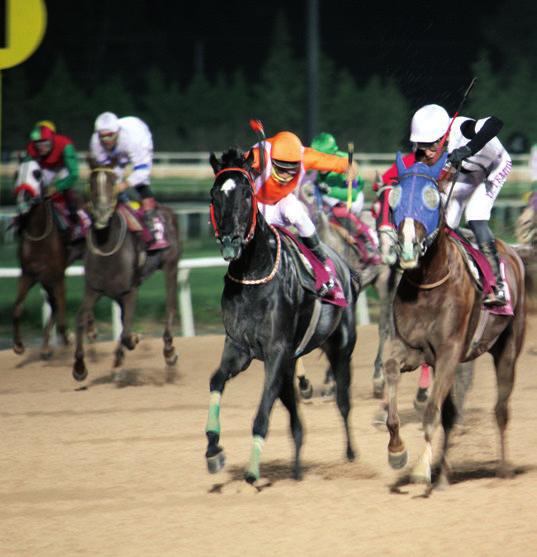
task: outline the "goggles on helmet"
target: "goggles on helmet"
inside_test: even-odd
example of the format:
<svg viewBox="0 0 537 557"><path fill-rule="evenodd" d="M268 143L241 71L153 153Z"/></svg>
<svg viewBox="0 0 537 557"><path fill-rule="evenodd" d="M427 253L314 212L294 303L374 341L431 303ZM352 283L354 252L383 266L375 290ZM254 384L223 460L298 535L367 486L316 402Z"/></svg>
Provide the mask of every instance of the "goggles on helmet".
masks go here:
<svg viewBox="0 0 537 557"><path fill-rule="evenodd" d="M272 166L271 173L274 179L279 182L285 184L289 182L299 173L300 167L300 162L292 162L272 160Z"/></svg>

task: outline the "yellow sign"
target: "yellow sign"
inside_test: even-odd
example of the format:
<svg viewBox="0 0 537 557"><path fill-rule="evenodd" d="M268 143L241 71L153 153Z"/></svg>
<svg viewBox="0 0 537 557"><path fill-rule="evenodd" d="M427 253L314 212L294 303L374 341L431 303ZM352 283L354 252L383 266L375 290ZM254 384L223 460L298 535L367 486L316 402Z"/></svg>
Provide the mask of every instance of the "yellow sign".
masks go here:
<svg viewBox="0 0 537 557"><path fill-rule="evenodd" d="M47 15L44 0L4 0L5 8L5 13L0 15L0 25L5 25L5 43L0 45L0 70L16 66L32 55L42 41L45 32Z"/></svg>

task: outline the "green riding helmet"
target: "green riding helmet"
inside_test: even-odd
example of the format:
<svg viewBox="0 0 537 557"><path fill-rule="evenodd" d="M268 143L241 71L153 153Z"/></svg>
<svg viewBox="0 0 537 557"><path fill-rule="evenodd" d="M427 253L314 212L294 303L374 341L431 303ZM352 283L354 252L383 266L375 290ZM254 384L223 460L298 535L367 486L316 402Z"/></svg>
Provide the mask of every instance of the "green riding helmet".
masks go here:
<svg viewBox="0 0 537 557"><path fill-rule="evenodd" d="M324 153L331 154L337 154L339 150L335 139L333 135L326 132L322 132L314 137L311 143L311 147L316 150Z"/></svg>

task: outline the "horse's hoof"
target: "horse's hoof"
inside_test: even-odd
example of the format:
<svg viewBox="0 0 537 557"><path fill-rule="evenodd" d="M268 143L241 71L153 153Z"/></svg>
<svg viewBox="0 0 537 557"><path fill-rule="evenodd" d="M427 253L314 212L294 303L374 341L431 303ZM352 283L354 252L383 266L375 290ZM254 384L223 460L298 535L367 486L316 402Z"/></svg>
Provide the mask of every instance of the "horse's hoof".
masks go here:
<svg viewBox="0 0 537 557"><path fill-rule="evenodd" d="M308 382L308 386L304 389L300 388L300 395L303 400L309 400L312 398L313 394L313 388L310 382Z"/></svg>
<svg viewBox="0 0 537 557"><path fill-rule="evenodd" d="M210 456L206 456L207 465L208 471L211 475L217 473L223 469L225 465L225 455L223 449L214 455Z"/></svg>
<svg viewBox="0 0 537 557"><path fill-rule="evenodd" d="M428 402L428 396L429 392L428 388L423 388L419 387L415 397L413 403L415 410L421 413L425 410Z"/></svg>
<svg viewBox="0 0 537 557"><path fill-rule="evenodd" d="M356 459L356 455L354 450L350 447L348 447L346 453L347 460L350 462L354 462Z"/></svg>
<svg viewBox="0 0 537 557"><path fill-rule="evenodd" d="M334 400L336 391L336 387L333 383L322 390L321 395L324 402L330 402Z"/></svg>
<svg viewBox="0 0 537 557"><path fill-rule="evenodd" d="M21 342L19 343L14 343L13 346L13 351L18 355L20 355L24 353L25 351L25 347L23 343Z"/></svg>
<svg viewBox="0 0 537 557"><path fill-rule="evenodd" d="M79 364L81 363L76 362L73 368L72 374L74 379L80 382L85 380L86 379L88 375L88 371L86 367L83 363Z"/></svg>
<svg viewBox="0 0 537 557"><path fill-rule="evenodd" d="M408 453L406 449L401 450L403 451L397 452L388 452L388 461L392 469L396 469L396 470L404 468L408 462Z"/></svg>
<svg viewBox="0 0 537 557"><path fill-rule="evenodd" d="M255 474L249 471L246 471L244 477L245 481L250 484L254 486L259 479Z"/></svg>
<svg viewBox="0 0 537 557"><path fill-rule="evenodd" d="M384 389L385 383L384 379L373 379L373 397L377 399L382 399L384 395Z"/></svg>
<svg viewBox="0 0 537 557"><path fill-rule="evenodd" d="M52 351L49 347L49 349L43 350L41 351L40 356L42 360L47 361L51 359L52 355Z"/></svg>
<svg viewBox="0 0 537 557"><path fill-rule="evenodd" d="M511 465L507 464L504 464L499 466L496 473L497 477L504 479L511 479L515 477L515 473L514 469Z"/></svg>
<svg viewBox="0 0 537 557"><path fill-rule="evenodd" d="M167 366L171 367L175 366L178 360L178 355L174 353L172 356L165 356L165 361Z"/></svg>

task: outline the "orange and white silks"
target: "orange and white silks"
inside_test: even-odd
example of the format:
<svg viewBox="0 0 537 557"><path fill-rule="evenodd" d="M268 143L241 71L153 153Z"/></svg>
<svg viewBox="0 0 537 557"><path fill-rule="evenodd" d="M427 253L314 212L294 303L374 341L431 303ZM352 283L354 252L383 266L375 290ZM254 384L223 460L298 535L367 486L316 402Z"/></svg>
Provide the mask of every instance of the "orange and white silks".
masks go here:
<svg viewBox="0 0 537 557"><path fill-rule="evenodd" d="M347 171L348 162L346 157L322 153L311 148L307 147L302 147L302 157L300 169L296 176L288 184L282 184L273 179L271 172L272 168L271 156L272 138L269 138L264 141L265 151L265 168L263 174L259 176L255 181L255 186L256 196L259 202L269 205L274 205L293 191L301 182L306 171L313 170L324 172L337 172L343 174ZM253 168L258 171L260 170L259 152L259 143L253 146L252 149L254 156Z"/></svg>

